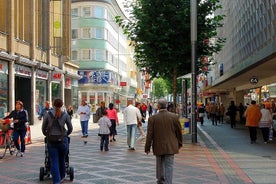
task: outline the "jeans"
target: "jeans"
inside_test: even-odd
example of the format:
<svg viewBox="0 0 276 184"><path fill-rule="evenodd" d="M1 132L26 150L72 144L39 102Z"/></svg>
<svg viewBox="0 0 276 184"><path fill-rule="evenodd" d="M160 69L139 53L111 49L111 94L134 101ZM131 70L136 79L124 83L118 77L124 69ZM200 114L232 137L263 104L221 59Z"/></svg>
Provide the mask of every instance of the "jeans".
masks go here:
<svg viewBox="0 0 276 184"><path fill-rule="evenodd" d="M81 123L82 135L84 136L88 135L88 120L84 121L81 121Z"/></svg>
<svg viewBox="0 0 276 184"><path fill-rule="evenodd" d="M109 134L102 134L101 136L100 149L102 150L104 146L105 151L106 151L110 150L108 149L109 141Z"/></svg>
<svg viewBox="0 0 276 184"><path fill-rule="evenodd" d="M26 129L22 130L14 130L13 134L13 138L15 146L16 146L17 150L20 150L23 154L25 151L25 141ZM21 146L21 150L20 148L18 140L19 136L20 138Z"/></svg>
<svg viewBox="0 0 276 184"><path fill-rule="evenodd" d="M172 184L173 169L174 163L174 155L162 155L160 156L156 156L156 172L157 184Z"/></svg>
<svg viewBox="0 0 276 184"><path fill-rule="evenodd" d="M53 143L47 143L48 152L50 160L50 167L52 178L53 183L56 184L60 184L62 179L65 177L66 172L65 159L67 155L69 150L68 147L68 139L69 138L65 137L63 142Z"/></svg>
<svg viewBox="0 0 276 184"><path fill-rule="evenodd" d="M132 125L127 125L127 143L130 148L135 148L136 142L136 134L137 124L130 124Z"/></svg>

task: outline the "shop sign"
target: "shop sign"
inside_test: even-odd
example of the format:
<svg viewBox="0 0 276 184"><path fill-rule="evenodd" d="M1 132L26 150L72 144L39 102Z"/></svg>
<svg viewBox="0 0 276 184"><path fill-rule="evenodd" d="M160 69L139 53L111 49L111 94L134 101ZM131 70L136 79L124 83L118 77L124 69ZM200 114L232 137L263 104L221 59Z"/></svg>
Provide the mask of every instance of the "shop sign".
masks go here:
<svg viewBox="0 0 276 184"><path fill-rule="evenodd" d="M65 83L65 88L70 89L71 89L71 78L66 78Z"/></svg>
<svg viewBox="0 0 276 184"><path fill-rule="evenodd" d="M127 84L127 82L120 82L120 86L126 86Z"/></svg>
<svg viewBox="0 0 276 184"><path fill-rule="evenodd" d="M15 74L26 76L31 77L31 73L32 73L30 68L23 66L15 64Z"/></svg>
<svg viewBox="0 0 276 184"><path fill-rule="evenodd" d="M254 76L250 78L250 83L254 85L256 85L258 82L258 78Z"/></svg>
<svg viewBox="0 0 276 184"><path fill-rule="evenodd" d="M36 76L37 78L47 80L48 78L48 72L41 70L37 70L36 72Z"/></svg>
<svg viewBox="0 0 276 184"><path fill-rule="evenodd" d="M62 78L63 74L62 73L57 71L53 71L52 74L52 80L55 81L62 81Z"/></svg>
<svg viewBox="0 0 276 184"><path fill-rule="evenodd" d="M6 62L1 62L0 60L0 73L3 73L8 74L8 67Z"/></svg>

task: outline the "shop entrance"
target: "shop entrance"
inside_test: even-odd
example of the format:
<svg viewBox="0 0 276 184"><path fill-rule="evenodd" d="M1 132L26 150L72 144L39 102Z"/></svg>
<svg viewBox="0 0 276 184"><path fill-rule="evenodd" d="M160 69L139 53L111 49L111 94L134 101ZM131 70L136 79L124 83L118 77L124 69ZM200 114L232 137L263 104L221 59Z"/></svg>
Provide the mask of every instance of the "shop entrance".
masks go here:
<svg viewBox="0 0 276 184"><path fill-rule="evenodd" d="M31 125L33 124L32 120L33 119L29 116L33 114L31 107L31 87L31 82L30 78L26 78L17 76L15 78L15 101L20 100L22 101L24 105L24 110L25 108L28 112L29 117L28 118Z"/></svg>

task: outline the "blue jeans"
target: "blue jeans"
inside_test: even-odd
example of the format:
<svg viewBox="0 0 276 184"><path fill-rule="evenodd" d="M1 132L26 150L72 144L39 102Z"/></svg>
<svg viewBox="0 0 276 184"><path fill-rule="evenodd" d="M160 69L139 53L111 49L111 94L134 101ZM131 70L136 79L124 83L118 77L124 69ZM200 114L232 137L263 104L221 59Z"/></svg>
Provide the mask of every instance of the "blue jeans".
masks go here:
<svg viewBox="0 0 276 184"><path fill-rule="evenodd" d="M156 156L156 172L157 184L172 184L173 169L174 163L174 155L162 155L160 156Z"/></svg>
<svg viewBox="0 0 276 184"><path fill-rule="evenodd" d="M132 125L127 125L127 143L130 148L135 148L136 142L136 134L137 124L130 124Z"/></svg>
<svg viewBox="0 0 276 184"><path fill-rule="evenodd" d="M23 154L25 151L25 141L26 129L22 130L14 130L13 134L13 138L15 146L16 146L17 150L20 150ZM18 139L20 136L21 148L21 150L18 142Z"/></svg>
<svg viewBox="0 0 276 184"><path fill-rule="evenodd" d="M88 120L84 121L81 121L81 123L82 135L84 136L88 135Z"/></svg>
<svg viewBox="0 0 276 184"><path fill-rule="evenodd" d="M66 172L65 159L67 155L69 150L68 147L68 139L69 138L65 137L63 142L53 143L47 143L48 152L50 160L50 167L52 178L53 183L56 184L60 184L62 179L65 177Z"/></svg>

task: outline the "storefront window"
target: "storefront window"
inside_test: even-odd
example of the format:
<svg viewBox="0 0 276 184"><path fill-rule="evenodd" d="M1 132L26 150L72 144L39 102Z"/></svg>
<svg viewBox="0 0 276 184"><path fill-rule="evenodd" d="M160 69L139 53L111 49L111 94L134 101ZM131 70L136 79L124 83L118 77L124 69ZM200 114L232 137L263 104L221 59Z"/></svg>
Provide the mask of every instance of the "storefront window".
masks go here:
<svg viewBox="0 0 276 184"><path fill-rule="evenodd" d="M3 118L6 114L8 110L8 67L7 63L3 62L0 61L0 67L1 65L0 74L0 118Z"/></svg>
<svg viewBox="0 0 276 184"><path fill-rule="evenodd" d="M46 88L47 81L45 80L41 80L37 79L36 84L35 99L36 107L35 111L36 115L39 115L47 100L47 86Z"/></svg>
<svg viewBox="0 0 276 184"><path fill-rule="evenodd" d="M56 100L54 99L59 98L61 97L60 91L61 93L60 84L61 83L56 83L52 82L52 100Z"/></svg>

